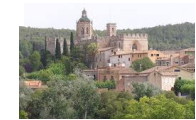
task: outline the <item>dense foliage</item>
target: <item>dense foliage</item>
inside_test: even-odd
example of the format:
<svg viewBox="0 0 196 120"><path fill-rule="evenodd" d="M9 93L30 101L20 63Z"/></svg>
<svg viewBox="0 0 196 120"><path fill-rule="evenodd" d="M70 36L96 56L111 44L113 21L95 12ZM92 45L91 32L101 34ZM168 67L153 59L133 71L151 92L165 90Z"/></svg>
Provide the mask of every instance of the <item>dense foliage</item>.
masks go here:
<svg viewBox="0 0 196 120"><path fill-rule="evenodd" d="M40 118L45 119L49 119L54 118L52 119L73 118L79 119L84 118L93 118L96 110L97 110L99 102L99 95L96 91L96 87L93 80L83 74L82 74L78 71L75 72L75 77L71 79L68 77L63 80L61 78L53 76L53 79L48 82L47 81L48 88L43 90L36 90L36 91L32 93L29 91L24 91L24 89L28 89L23 85L21 85L20 94L20 110L21 118L26 116L24 112L28 113L28 118L32 118L36 119Z"/></svg>
<svg viewBox="0 0 196 120"><path fill-rule="evenodd" d="M157 95L159 96L151 97L152 98L144 97L139 100L140 101L132 100L130 101L128 107L127 105L126 113L120 117L117 118L130 119L191 119L189 118L193 119L195 118L194 113L195 112L194 108L195 106L193 101L190 101L186 104L185 105L178 103L172 99L169 99L167 98L163 95Z"/></svg>
<svg viewBox="0 0 196 120"><path fill-rule="evenodd" d="M174 50L187 48L196 46L195 45L195 23L188 23L188 22L186 23L178 24L162 26L158 26L150 28L134 29L133 30L129 29L118 30L118 33L147 33L148 35L149 44L149 48L151 48L159 50Z"/></svg>
<svg viewBox="0 0 196 120"><path fill-rule="evenodd" d="M153 67L155 66L153 62L147 57L144 57L146 58L136 60L135 62L134 60L131 66L135 71L140 72Z"/></svg>
<svg viewBox="0 0 196 120"><path fill-rule="evenodd" d="M158 26L149 28L135 29L129 29L117 30L118 34L125 33L147 33L149 37L148 39L149 41L149 48L151 48L161 50L170 50L181 49L185 48L194 47L195 43L195 25L194 23L190 23L186 23L178 24L162 26ZM41 48L43 49L44 47L44 36L52 37L56 37L60 36L66 38L68 41L70 38L70 34L72 31L74 36L75 34L75 30L65 29L44 28L37 28L23 27L19 27L20 34L19 32L21 42L23 42L23 40L34 42L37 47L35 49L37 50ZM107 35L105 30L101 31L102 30L95 30L94 33L99 36L103 36ZM24 54L28 55L28 52Z"/></svg>
<svg viewBox="0 0 196 120"><path fill-rule="evenodd" d="M111 91L107 91L109 92L105 92L101 94L101 99L100 103L99 108L96 113L96 118L101 119L111 119L115 117L115 115L117 119L118 117L116 116L121 116L126 110L127 105L128 107L129 102L132 98L132 95L130 93L126 92L121 92Z"/></svg>
<svg viewBox="0 0 196 120"><path fill-rule="evenodd" d="M190 99L177 97L173 92L160 92L160 90L149 84L145 83L137 83L133 84L133 92L119 92L115 91L116 84L114 80L109 80L102 82L95 81L93 78L87 76L82 73L81 69L86 69L86 66L90 67L93 61L89 61L89 57L94 57L97 52L98 45L94 44L88 44L83 46L83 48L75 46L73 41L75 36L75 30L46 28L47 29L19 27L20 32L19 51L19 73L20 77L19 92L19 118L24 119L28 118L33 119L78 119L89 118L100 119L133 118L138 119L147 118L156 119L163 118L167 119L176 118L187 119L191 118L194 119L195 113L195 103ZM119 30L118 33L127 32L145 32L149 34L149 39L150 47L162 49L167 45L166 49L176 49L194 46L193 36L194 30L193 28L194 24L188 23L183 23L185 24L162 26L151 28L146 28L138 30ZM194 100L195 92L194 81L181 80L177 80L174 87L174 91L177 93L187 94ZM51 37L64 37L63 54L60 53L60 48L57 40L56 55L52 55L49 51L46 50L46 36ZM154 66L148 58L145 58L134 62L132 67L137 71L142 71ZM30 79L40 80L49 87L41 89L34 90L24 86L24 80L28 80ZM105 35L105 31L96 30L95 34L102 36ZM66 39L71 41L71 48L69 52ZM107 88L109 91L98 92L99 88ZM179 47L175 44L176 41Z"/></svg>
<svg viewBox="0 0 196 120"><path fill-rule="evenodd" d="M115 89L116 88L116 84L114 80L108 80L104 82L97 81L96 84L96 85L98 88L102 88Z"/></svg>
<svg viewBox="0 0 196 120"><path fill-rule="evenodd" d="M161 91L161 90L152 85L153 84L147 83L132 83L133 89L132 93L134 94L134 98L137 100L138 100L143 97L145 96L150 97L154 96L162 92Z"/></svg>
<svg viewBox="0 0 196 120"><path fill-rule="evenodd" d="M192 97L190 98L195 99L195 81L193 80L189 80L177 79L174 85L174 90L177 96L179 92L184 95L188 95L188 97Z"/></svg>

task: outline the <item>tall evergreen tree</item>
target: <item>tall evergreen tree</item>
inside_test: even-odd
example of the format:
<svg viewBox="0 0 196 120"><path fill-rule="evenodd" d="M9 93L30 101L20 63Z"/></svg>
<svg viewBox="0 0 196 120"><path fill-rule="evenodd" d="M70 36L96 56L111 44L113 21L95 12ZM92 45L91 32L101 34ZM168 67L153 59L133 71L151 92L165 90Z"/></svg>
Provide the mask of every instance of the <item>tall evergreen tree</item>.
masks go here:
<svg viewBox="0 0 196 120"><path fill-rule="evenodd" d="M73 33L74 32L71 32L70 41L70 52L71 54L74 48Z"/></svg>
<svg viewBox="0 0 196 120"><path fill-rule="evenodd" d="M66 38L64 38L63 51L63 55L68 56L68 48Z"/></svg>
<svg viewBox="0 0 196 120"><path fill-rule="evenodd" d="M44 50L41 56L41 61L43 65L44 68L46 68L47 64L47 46L46 35L45 38L45 45Z"/></svg>
<svg viewBox="0 0 196 120"><path fill-rule="evenodd" d="M60 59L61 57L61 50L59 40L57 38L56 43L55 56L56 59Z"/></svg>

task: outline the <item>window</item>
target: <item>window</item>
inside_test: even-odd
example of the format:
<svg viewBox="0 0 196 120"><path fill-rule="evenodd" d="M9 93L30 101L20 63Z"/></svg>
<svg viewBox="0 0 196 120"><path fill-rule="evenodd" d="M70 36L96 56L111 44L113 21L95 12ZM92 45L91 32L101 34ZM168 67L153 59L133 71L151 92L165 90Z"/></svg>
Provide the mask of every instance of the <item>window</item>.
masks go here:
<svg viewBox="0 0 196 120"><path fill-rule="evenodd" d="M135 44L132 45L132 50L137 50L137 45Z"/></svg>
<svg viewBox="0 0 196 120"><path fill-rule="evenodd" d="M118 58L120 58L120 55L118 55Z"/></svg>
<svg viewBox="0 0 196 120"><path fill-rule="evenodd" d="M113 52L113 50L110 51Z"/></svg>
<svg viewBox="0 0 196 120"><path fill-rule="evenodd" d="M108 63L110 63L110 60L107 60Z"/></svg>
<svg viewBox="0 0 196 120"><path fill-rule="evenodd" d="M111 80L114 80L114 78L115 77L111 76Z"/></svg>
<svg viewBox="0 0 196 120"><path fill-rule="evenodd" d="M159 54L156 55L159 56Z"/></svg>
<svg viewBox="0 0 196 120"><path fill-rule="evenodd" d="M116 64L114 64L114 67L116 67Z"/></svg>
<svg viewBox="0 0 196 120"><path fill-rule="evenodd" d="M120 47L120 42L119 44L119 49Z"/></svg>
<svg viewBox="0 0 196 120"><path fill-rule="evenodd" d="M174 72L180 72L180 70L179 69L175 69Z"/></svg>
<svg viewBox="0 0 196 120"><path fill-rule="evenodd" d="M112 28L112 32L114 32L114 28Z"/></svg>
<svg viewBox="0 0 196 120"><path fill-rule="evenodd" d="M114 52L114 55L116 55L116 52Z"/></svg>
<svg viewBox="0 0 196 120"><path fill-rule="evenodd" d="M96 75L94 75L94 80L96 80Z"/></svg>
<svg viewBox="0 0 196 120"><path fill-rule="evenodd" d="M128 58L128 61L130 61L130 58Z"/></svg>
<svg viewBox="0 0 196 120"><path fill-rule="evenodd" d="M84 28L82 27L81 33L83 36L84 32Z"/></svg>
<svg viewBox="0 0 196 120"><path fill-rule="evenodd" d="M169 64L169 62L166 62L167 67Z"/></svg>
<svg viewBox="0 0 196 120"><path fill-rule="evenodd" d="M153 54L150 55L153 56Z"/></svg>

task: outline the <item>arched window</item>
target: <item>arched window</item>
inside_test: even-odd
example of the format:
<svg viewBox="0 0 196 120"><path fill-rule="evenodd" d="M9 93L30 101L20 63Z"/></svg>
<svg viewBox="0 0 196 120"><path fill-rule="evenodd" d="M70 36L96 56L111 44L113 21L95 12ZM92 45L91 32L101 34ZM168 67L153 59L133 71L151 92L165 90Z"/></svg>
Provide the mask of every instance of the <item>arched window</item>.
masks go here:
<svg viewBox="0 0 196 120"><path fill-rule="evenodd" d="M86 33L89 34L89 30L87 26L86 31Z"/></svg>
<svg viewBox="0 0 196 120"><path fill-rule="evenodd" d="M84 32L84 28L82 27L81 33L83 36Z"/></svg>
<svg viewBox="0 0 196 120"><path fill-rule="evenodd" d="M135 44L132 45L132 50L137 50L137 45Z"/></svg>

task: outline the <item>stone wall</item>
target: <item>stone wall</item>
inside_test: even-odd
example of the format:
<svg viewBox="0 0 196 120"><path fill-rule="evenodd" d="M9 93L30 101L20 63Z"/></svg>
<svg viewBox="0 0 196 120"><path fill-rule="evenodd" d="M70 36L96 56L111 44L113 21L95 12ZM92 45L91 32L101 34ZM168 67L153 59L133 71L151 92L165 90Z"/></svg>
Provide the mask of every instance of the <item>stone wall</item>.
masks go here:
<svg viewBox="0 0 196 120"><path fill-rule="evenodd" d="M54 55L55 55L56 44L56 40L58 39L60 43L61 51L62 54L63 52L63 45L64 39L61 37L48 37L46 41L46 45L47 43L46 48L49 52L50 51L51 54Z"/></svg>

